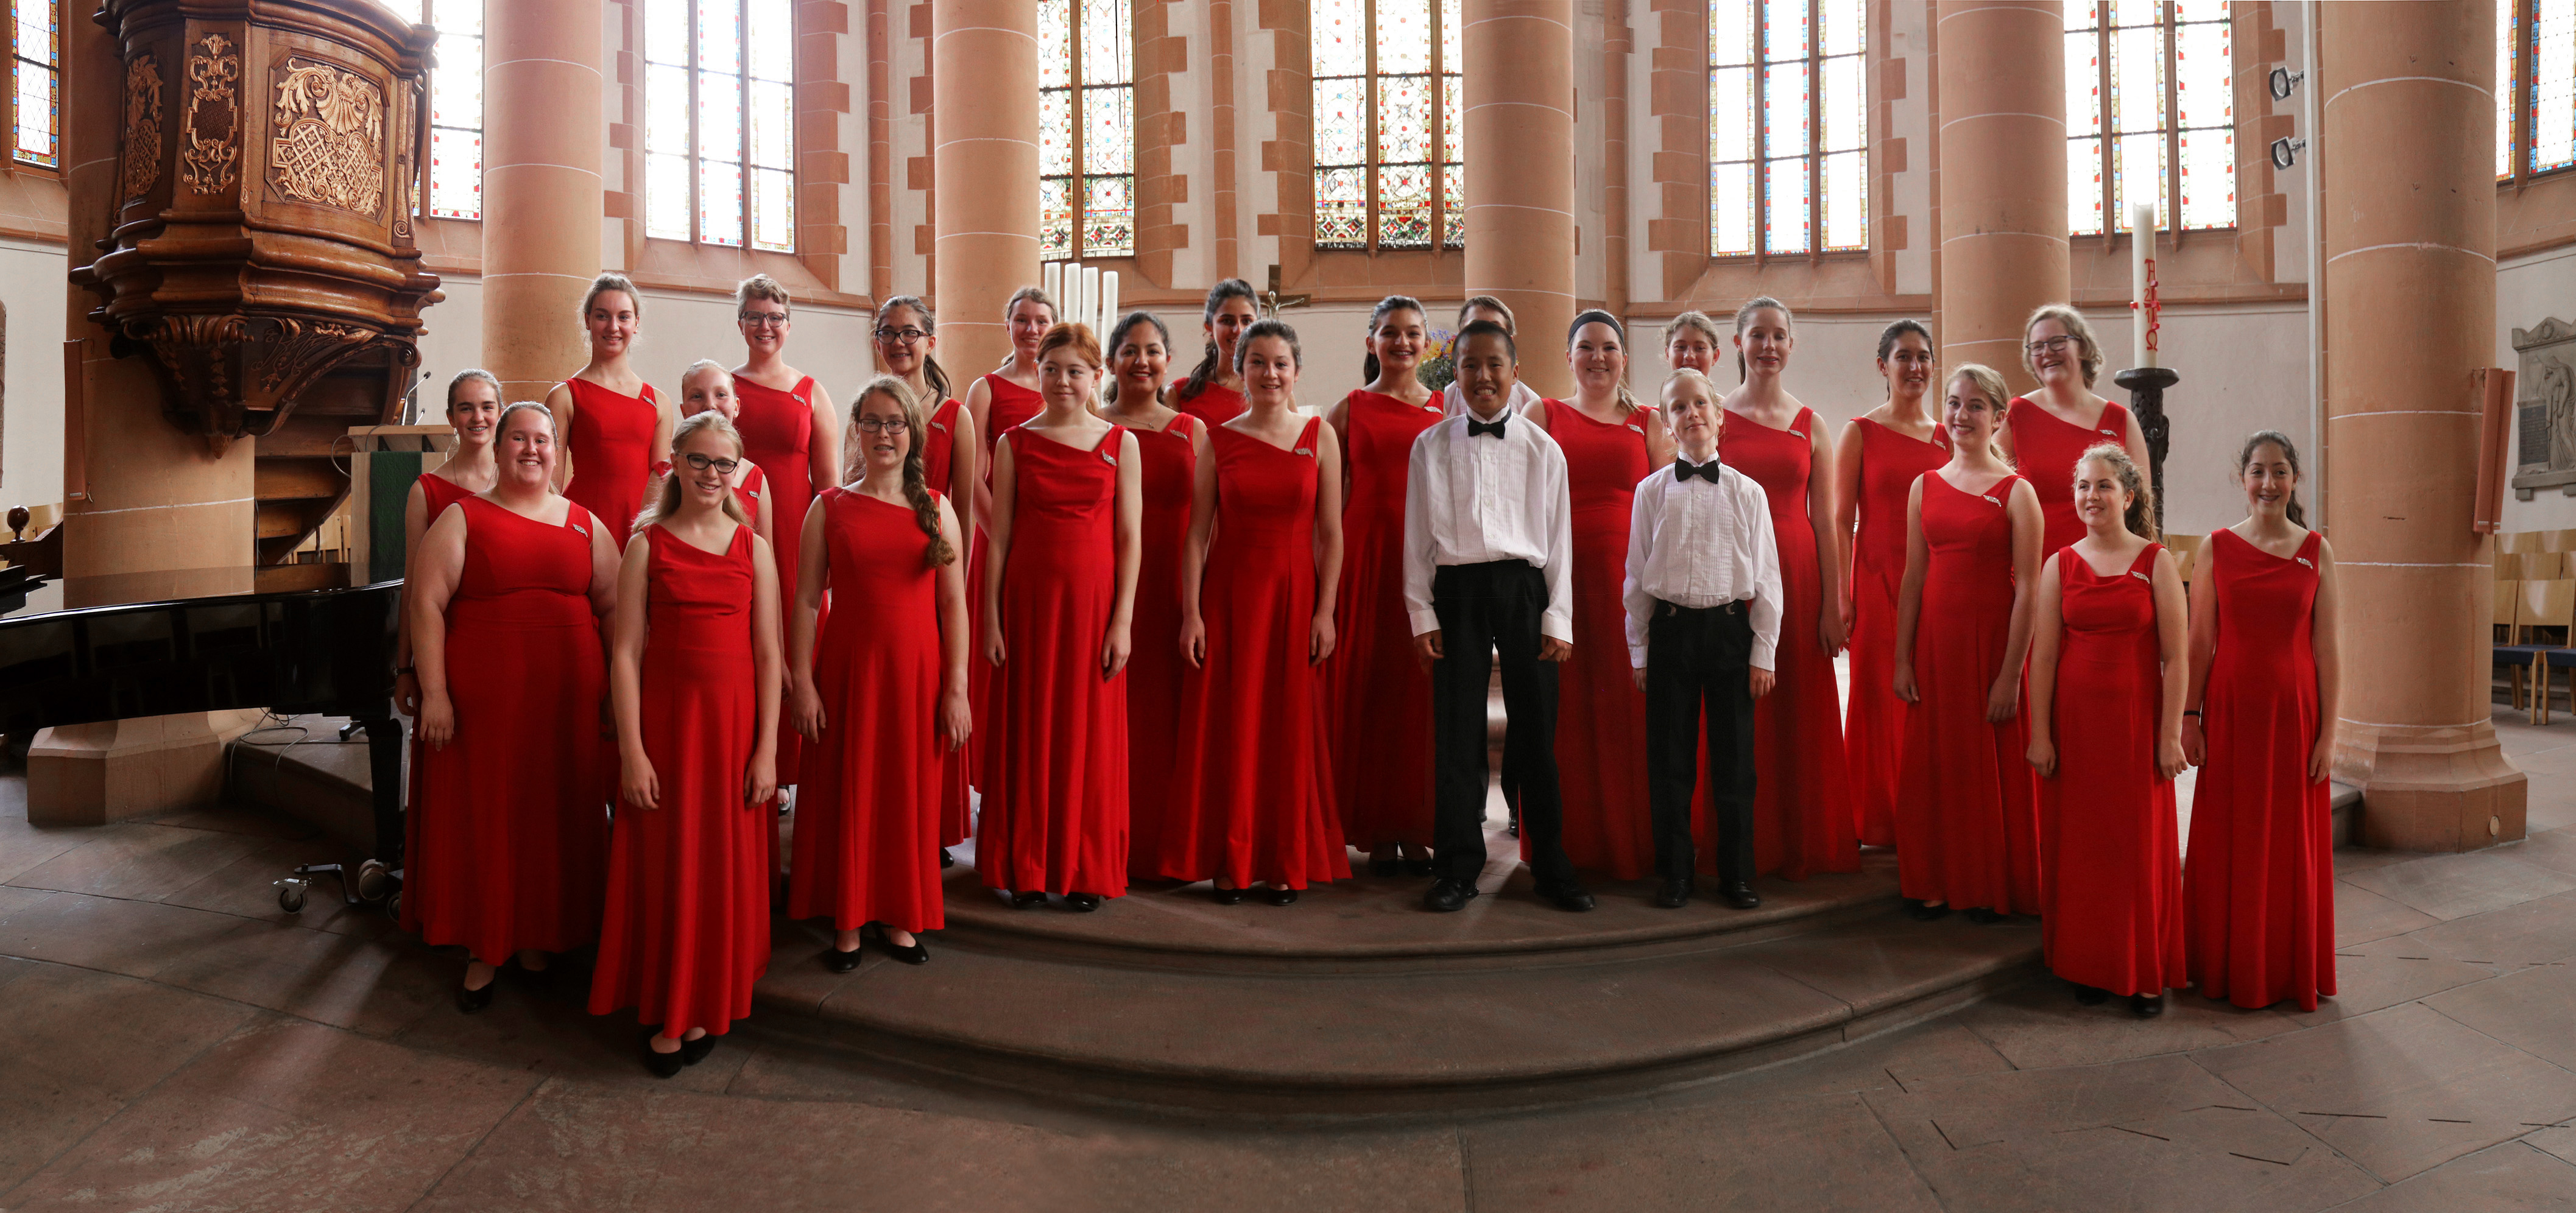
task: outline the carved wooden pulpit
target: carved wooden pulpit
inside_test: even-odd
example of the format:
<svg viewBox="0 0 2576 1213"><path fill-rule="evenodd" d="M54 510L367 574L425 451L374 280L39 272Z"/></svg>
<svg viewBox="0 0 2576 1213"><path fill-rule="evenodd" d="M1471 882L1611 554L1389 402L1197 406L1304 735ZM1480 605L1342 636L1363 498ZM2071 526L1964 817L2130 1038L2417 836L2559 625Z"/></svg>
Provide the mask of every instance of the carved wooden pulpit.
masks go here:
<svg viewBox="0 0 2576 1213"><path fill-rule="evenodd" d="M114 34L124 65L116 218L95 262L72 275L101 300L93 318L115 335L115 354L152 360L167 422L220 448L243 437L255 440L258 562L272 566L301 544L347 493L345 435L350 426L391 423L416 376L421 309L440 300L437 277L423 270L412 227L425 142L425 80L434 34L367 0L106 0L96 19Z"/></svg>

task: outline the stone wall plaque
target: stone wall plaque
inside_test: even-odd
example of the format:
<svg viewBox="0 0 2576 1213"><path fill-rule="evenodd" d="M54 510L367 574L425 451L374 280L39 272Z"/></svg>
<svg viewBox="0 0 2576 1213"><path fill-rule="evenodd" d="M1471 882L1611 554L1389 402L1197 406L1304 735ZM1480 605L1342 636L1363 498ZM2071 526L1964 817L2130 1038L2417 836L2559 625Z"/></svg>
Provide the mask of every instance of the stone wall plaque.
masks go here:
<svg viewBox="0 0 2576 1213"><path fill-rule="evenodd" d="M2515 414L2517 419L2516 464L2512 485L2519 500L2532 500L2540 488L2559 488L2565 495L2576 496L2576 324L2550 317L2531 329L2514 329L2511 340L2518 354Z"/></svg>

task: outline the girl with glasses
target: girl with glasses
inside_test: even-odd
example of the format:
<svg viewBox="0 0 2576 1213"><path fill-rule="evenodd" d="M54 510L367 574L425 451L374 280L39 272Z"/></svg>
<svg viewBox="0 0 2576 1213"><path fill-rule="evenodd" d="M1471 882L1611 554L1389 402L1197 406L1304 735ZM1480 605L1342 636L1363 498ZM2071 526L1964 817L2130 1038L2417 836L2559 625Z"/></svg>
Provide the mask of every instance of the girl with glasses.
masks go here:
<svg viewBox="0 0 2576 1213"><path fill-rule="evenodd" d="M918 296L896 296L881 306L874 335L878 366L904 384L923 421L909 430L911 442L922 451L926 489L949 499L969 533L960 543L961 561L970 572L967 608L970 613L969 637L974 636L972 616L980 607L971 570L980 567L980 524L970 516L987 491L981 480L991 444L978 438L984 432L963 402L953 397L950 382L934 354L938 341L934 314ZM942 755L942 866L952 862L945 849L962 843L970 834L971 788L975 766L972 738ZM969 662L969 677L975 700L980 703L980 665ZM843 455L843 464L854 466L864 460L854 443Z"/></svg>
<svg viewBox="0 0 2576 1213"><path fill-rule="evenodd" d="M768 496L775 497L771 528L760 532L786 553L798 552L806 510L817 488L841 482L837 411L827 391L783 359L792 323L789 291L769 275L757 274L740 283L735 294L738 324L747 351L746 361L732 372L733 391L740 403L734 426L741 435L745 458L760 469ZM780 738L780 768L784 784L793 786L799 768L799 738L791 730ZM780 567L781 604L795 595L797 567L790 558Z"/></svg>
<svg viewBox="0 0 2576 1213"><path fill-rule="evenodd" d="M2076 464L2086 450L2102 442L2120 444L2139 468L2150 466L2143 432L2127 409L2091 391L2104 360L2098 341L2083 316L2068 304L2049 304L2035 310L2025 326L2025 366L2039 383L2038 390L2011 400L2000 439L2004 453L2038 493L2046 523L2043 552L2053 552L2080 539L2087 532L2071 496Z"/></svg>

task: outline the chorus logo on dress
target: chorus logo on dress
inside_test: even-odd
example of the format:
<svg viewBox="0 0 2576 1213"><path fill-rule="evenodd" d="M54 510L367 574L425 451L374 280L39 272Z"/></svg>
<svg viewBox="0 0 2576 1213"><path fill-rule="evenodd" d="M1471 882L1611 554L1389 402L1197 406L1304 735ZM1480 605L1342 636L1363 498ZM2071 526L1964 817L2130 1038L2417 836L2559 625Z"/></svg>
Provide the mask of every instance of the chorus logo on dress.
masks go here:
<svg viewBox="0 0 2576 1213"><path fill-rule="evenodd" d="M1985 500L1994 505L2001 507L2004 503L1988 493L1980 496Z"/></svg>
<svg viewBox="0 0 2576 1213"><path fill-rule="evenodd" d="M579 523L571 523L570 527L586 539L590 536L587 529Z"/></svg>
<svg viewBox="0 0 2576 1213"><path fill-rule="evenodd" d="M1293 451L1296 456L1312 458L1315 454L1311 448L1303 447L1298 447Z"/></svg>
<svg viewBox="0 0 2576 1213"><path fill-rule="evenodd" d="M1106 443L1097 452L1105 463L1111 466L1116 466L1116 459L1113 453L1106 449Z"/></svg>
<svg viewBox="0 0 2576 1213"><path fill-rule="evenodd" d="M1805 441L1808 437L1805 433L1793 428L1786 431L1790 435Z"/></svg>
<svg viewBox="0 0 2576 1213"><path fill-rule="evenodd" d="M2151 583L2151 579L2148 574L2135 570L2131 570L2129 575L2139 580Z"/></svg>
<svg viewBox="0 0 2576 1213"><path fill-rule="evenodd" d="M2105 436L2117 439L2124 436L2112 429L2104 428L2096 431Z"/></svg>
<svg viewBox="0 0 2576 1213"><path fill-rule="evenodd" d="M2308 558L2303 557L2295 557L2296 563L2314 570L2315 566Z"/></svg>

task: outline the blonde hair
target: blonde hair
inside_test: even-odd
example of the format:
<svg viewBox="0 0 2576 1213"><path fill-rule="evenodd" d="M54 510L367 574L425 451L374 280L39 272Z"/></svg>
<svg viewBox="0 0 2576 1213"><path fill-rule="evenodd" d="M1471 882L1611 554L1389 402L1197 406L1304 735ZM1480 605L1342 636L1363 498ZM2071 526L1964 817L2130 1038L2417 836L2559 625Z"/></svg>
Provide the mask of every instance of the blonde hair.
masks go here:
<svg viewBox="0 0 2576 1213"><path fill-rule="evenodd" d="M1669 372L1663 385L1659 390L1658 398L1670 389L1675 382L1695 382L1706 395L1710 403L1714 406L1723 396L1704 373L1692 368L1678 368Z"/></svg>
<svg viewBox="0 0 2576 1213"><path fill-rule="evenodd" d="M2099 461L2111 470L2132 498L2123 516L2124 527L2133 534L2155 542L2161 538L2155 519L2152 486L2121 444L2105 442L2087 448L2076 463L2079 470L2085 461Z"/></svg>
<svg viewBox="0 0 2576 1213"><path fill-rule="evenodd" d="M2014 466L2013 460L2004 453L1995 435L1999 435L2003 426L2010 394L2003 377L1994 370L1981 364L1963 363L1954 369L1944 383L1952 383L1966 379L1974 390L1988 399L1995 419L1995 429L1989 440L1989 452L2008 467Z"/></svg>
<svg viewBox="0 0 2576 1213"><path fill-rule="evenodd" d="M879 375L861 388L851 403L844 435L844 467L861 467L859 422L868 398L880 395L894 402L901 411L909 437L902 475L902 490L921 530L929 537L927 564L934 569L955 562L956 551L940 530L939 504L927 486L925 455L927 428L926 415L907 382L892 375Z"/></svg>
<svg viewBox="0 0 2576 1213"><path fill-rule="evenodd" d="M2035 361L2027 350L2029 330L2042 320L2055 320L2079 346L2079 361L2083 383L2088 389L2093 385L2104 360L2098 341L2088 323L2078 311L2068 304L2056 303L2041 306L2033 311L2024 324L2024 366L2036 375Z"/></svg>
<svg viewBox="0 0 2576 1213"><path fill-rule="evenodd" d="M682 419L675 427L671 442L673 461L669 469L660 475L648 491L646 504L634 521L630 534L641 534L649 527L675 516L682 503L681 473L683 449L691 439L709 430L733 443L737 462L748 463L740 433L722 414L711 409ZM720 508L727 517L744 526L754 525L735 492L729 485L721 499Z"/></svg>
<svg viewBox="0 0 2576 1213"><path fill-rule="evenodd" d="M611 271L601 273L595 278L584 296L579 315L586 325L588 315L598 296L609 291L622 292L627 296L636 318L640 324L643 309L640 296L631 280L622 274Z"/></svg>
<svg viewBox="0 0 2576 1213"><path fill-rule="evenodd" d="M494 433L496 439L507 432L512 416L522 411L531 410L538 412L546 419L550 436L560 440L561 435L558 429L554 413L541 401L523 401L506 404L495 424Z"/></svg>
<svg viewBox="0 0 2576 1213"><path fill-rule="evenodd" d="M714 359L701 358L689 364L684 370L679 382L682 394L685 398L688 381L697 375L709 371L730 375L730 371Z"/></svg>
<svg viewBox="0 0 2576 1213"><path fill-rule="evenodd" d="M738 314L754 300L775 301L783 310L792 311L792 303L788 292L783 285L769 275L762 272L740 282L735 293L735 300Z"/></svg>

